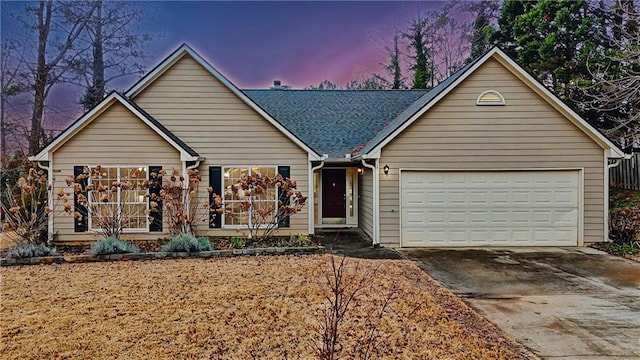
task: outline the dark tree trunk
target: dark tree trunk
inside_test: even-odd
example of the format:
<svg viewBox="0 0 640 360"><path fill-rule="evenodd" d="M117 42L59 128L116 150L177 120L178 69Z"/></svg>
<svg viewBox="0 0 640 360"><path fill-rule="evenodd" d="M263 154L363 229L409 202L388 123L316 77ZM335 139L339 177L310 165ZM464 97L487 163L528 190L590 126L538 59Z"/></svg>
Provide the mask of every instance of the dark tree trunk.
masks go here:
<svg viewBox="0 0 640 360"><path fill-rule="evenodd" d="M85 110L89 110L101 102L104 96L106 83L105 78L104 50L103 45L104 39L102 27L103 25L102 11L103 7L103 1L101 0L94 3L96 7L94 30L94 37L92 45L93 57L91 65L93 77L91 85L87 90L83 102Z"/></svg>
<svg viewBox="0 0 640 360"><path fill-rule="evenodd" d="M29 154L33 155L39 150L45 99L46 95L47 79L50 69L46 62L46 48L51 25L51 18L53 1L40 1L37 13L38 17L38 38L37 61L34 77L34 101L31 122L31 128L29 142Z"/></svg>
<svg viewBox="0 0 640 360"><path fill-rule="evenodd" d="M102 22L102 0L96 2L96 31L93 55L94 55L93 67L94 73L94 87L99 100L103 98L105 89L105 73L104 64L103 45Z"/></svg>

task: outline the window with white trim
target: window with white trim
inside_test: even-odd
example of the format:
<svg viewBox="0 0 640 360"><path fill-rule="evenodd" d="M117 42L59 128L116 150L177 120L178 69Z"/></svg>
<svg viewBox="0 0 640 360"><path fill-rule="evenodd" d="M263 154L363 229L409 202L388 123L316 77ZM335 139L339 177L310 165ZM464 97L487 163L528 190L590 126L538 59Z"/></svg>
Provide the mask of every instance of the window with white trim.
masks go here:
<svg viewBox="0 0 640 360"><path fill-rule="evenodd" d="M93 176L89 179L91 188L88 192L89 212L89 229L95 231L100 230L101 221L112 221L119 218L123 231L131 232L142 231L148 231L149 227L148 202L147 196L148 192L147 186L148 182L148 166L119 166L115 167L101 166L99 176Z"/></svg>
<svg viewBox="0 0 640 360"><path fill-rule="evenodd" d="M258 197L251 198L251 189L243 189L238 187L239 180L244 176L254 176L258 174L272 178L276 176L277 172L277 166L261 167L223 167L223 184L224 190L223 199L225 206L225 210L222 222L222 227L240 227L253 226L258 219L258 210L261 208L266 210L270 208L277 212L278 200L278 193L277 188L273 187L264 189Z"/></svg>

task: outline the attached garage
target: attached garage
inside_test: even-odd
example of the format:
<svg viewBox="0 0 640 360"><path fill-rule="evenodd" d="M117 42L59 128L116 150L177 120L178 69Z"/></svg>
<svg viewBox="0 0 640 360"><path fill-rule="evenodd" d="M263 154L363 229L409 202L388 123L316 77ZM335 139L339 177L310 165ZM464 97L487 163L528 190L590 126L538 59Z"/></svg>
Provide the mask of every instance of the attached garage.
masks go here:
<svg viewBox="0 0 640 360"><path fill-rule="evenodd" d="M576 246L581 244L582 202L582 170L528 170L524 171L402 171L400 175L401 223L401 247L503 246Z"/></svg>

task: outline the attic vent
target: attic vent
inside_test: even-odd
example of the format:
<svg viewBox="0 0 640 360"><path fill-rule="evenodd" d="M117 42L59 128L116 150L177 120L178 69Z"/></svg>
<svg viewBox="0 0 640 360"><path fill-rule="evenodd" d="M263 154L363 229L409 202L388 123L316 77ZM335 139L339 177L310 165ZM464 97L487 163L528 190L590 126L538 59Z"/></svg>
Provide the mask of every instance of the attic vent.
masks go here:
<svg viewBox="0 0 640 360"><path fill-rule="evenodd" d="M476 105L505 105L505 101L503 96L497 91L493 90L486 90L479 95L476 102Z"/></svg>

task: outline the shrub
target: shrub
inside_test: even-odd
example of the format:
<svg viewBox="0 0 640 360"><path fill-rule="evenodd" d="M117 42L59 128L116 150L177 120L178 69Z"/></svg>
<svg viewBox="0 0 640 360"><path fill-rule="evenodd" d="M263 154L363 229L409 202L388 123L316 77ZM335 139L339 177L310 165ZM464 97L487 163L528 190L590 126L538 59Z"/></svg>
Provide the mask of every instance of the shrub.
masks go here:
<svg viewBox="0 0 640 360"><path fill-rule="evenodd" d="M22 243L8 249L6 253L6 257L15 259L37 257L50 256L54 256L58 254L55 248L48 247L43 244L38 244Z"/></svg>
<svg viewBox="0 0 640 360"><path fill-rule="evenodd" d="M91 251L92 255L107 255L114 254L135 253L139 252L138 248L133 244L116 238L112 236L105 238L98 241L91 247Z"/></svg>
<svg viewBox="0 0 640 360"><path fill-rule="evenodd" d="M303 247L309 246L313 243L312 242L310 237L302 234L298 234L297 236L295 235L290 236L290 244L294 246L298 246Z"/></svg>
<svg viewBox="0 0 640 360"><path fill-rule="evenodd" d="M610 236L614 244L623 245L628 245L632 247L640 247L638 243L638 236L640 233L640 202L637 196L629 192L622 191L613 195L611 201L612 206L610 210L609 218Z"/></svg>
<svg viewBox="0 0 640 360"><path fill-rule="evenodd" d="M230 241L230 247L235 249L239 249L244 247L246 243L244 239L236 237L232 237Z"/></svg>
<svg viewBox="0 0 640 360"><path fill-rule="evenodd" d="M166 170L161 170L157 173L151 173L150 178L151 214L161 212L165 220L168 224L170 235L189 234L193 229L193 224L197 211L197 201L193 201L197 196L198 183L202 180L198 169L190 169L187 173L187 178L178 170L174 169L169 175ZM208 212L202 220L208 220L209 216ZM208 204L205 204L205 208L209 208Z"/></svg>
<svg viewBox="0 0 640 360"><path fill-rule="evenodd" d="M297 188L297 182L278 174L272 178L255 171L252 175L243 174L234 185L230 186L229 190L234 199L241 199L237 203L241 214L248 214L251 220L247 222L248 237L257 241L268 240L277 233L281 226L285 225L291 216L300 212L306 203L307 199ZM224 211L229 216L238 216L229 208ZM274 194L277 194L277 206L272 202ZM213 189L209 187L208 192L212 195Z"/></svg>
<svg viewBox="0 0 640 360"><path fill-rule="evenodd" d="M0 198L0 214L3 220L2 229L11 240L17 243L39 244L48 242L47 233L48 217L51 213L54 205L57 201L68 202L68 196L62 192L53 195L52 187L48 184L47 175L43 170L38 170L35 164L23 159L19 169L24 168L26 172L13 181L3 176Z"/></svg>
<svg viewBox="0 0 640 360"><path fill-rule="evenodd" d="M171 239L166 245L161 247L161 251L172 252L190 252L209 251L213 250L210 242L206 237L201 237L197 238L191 234L181 234Z"/></svg>
<svg viewBox="0 0 640 360"><path fill-rule="evenodd" d="M609 251L614 254L621 255L633 255L640 252L640 248L637 246L626 244L611 244L611 246L609 246Z"/></svg>

